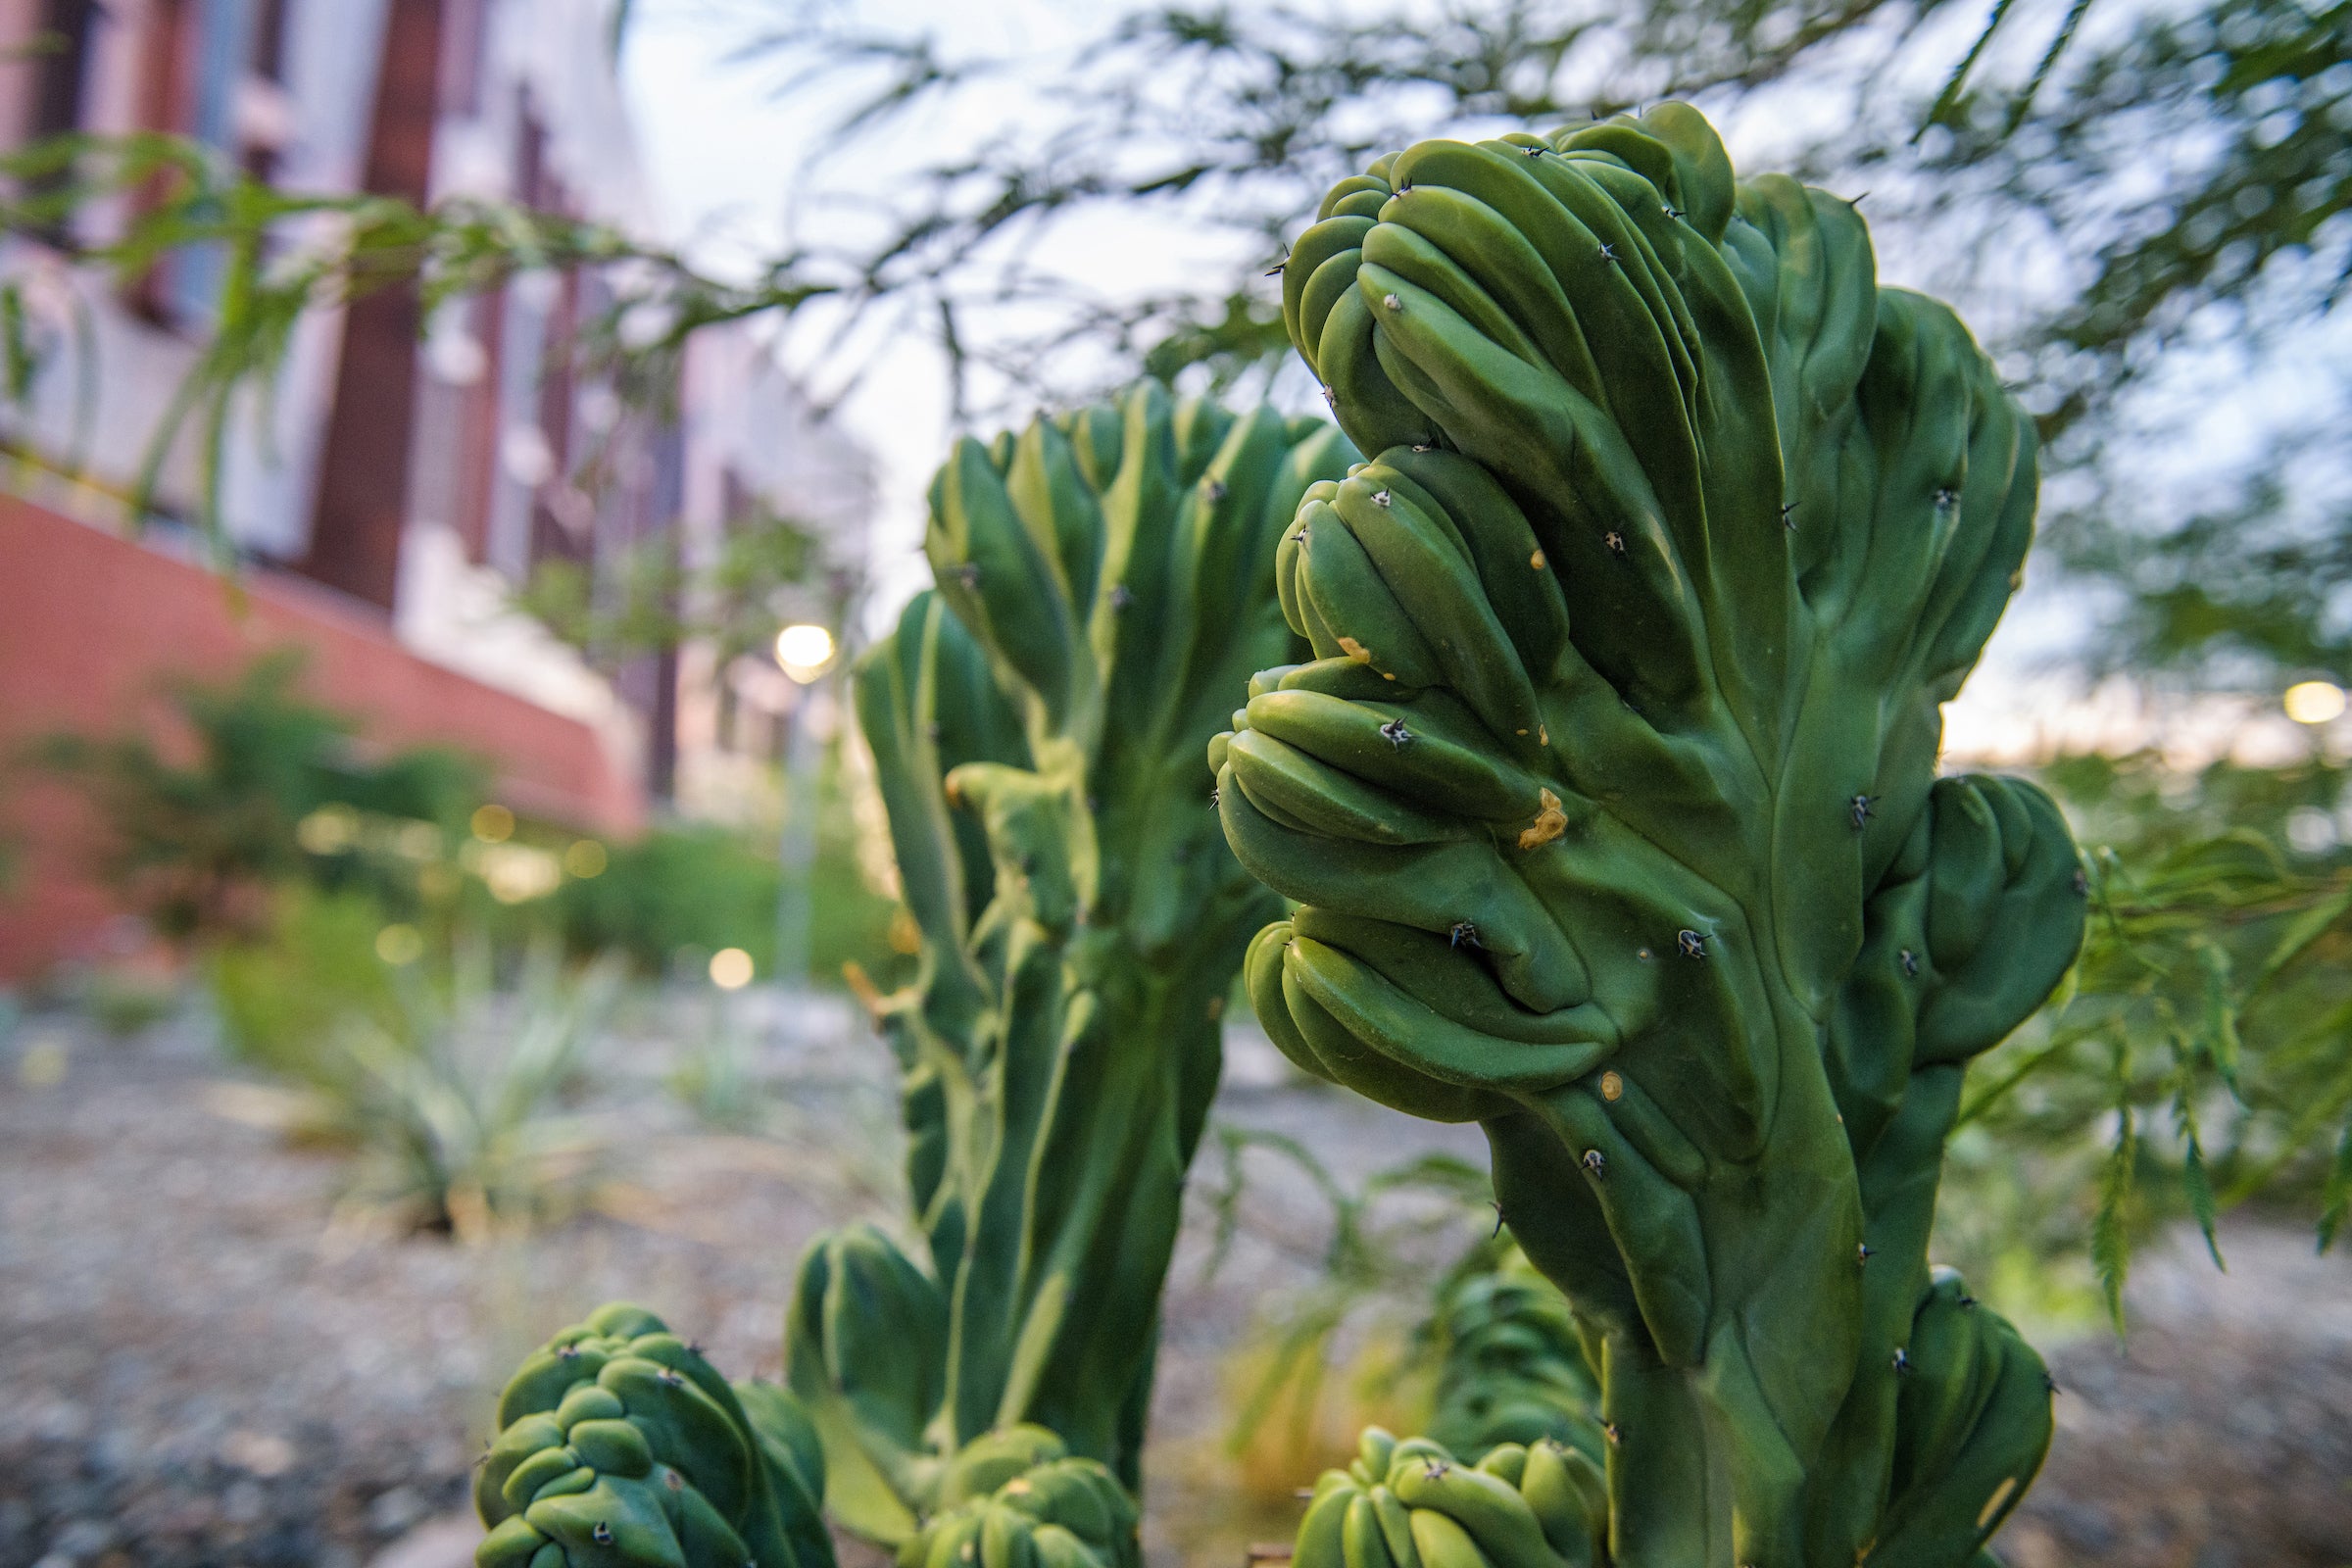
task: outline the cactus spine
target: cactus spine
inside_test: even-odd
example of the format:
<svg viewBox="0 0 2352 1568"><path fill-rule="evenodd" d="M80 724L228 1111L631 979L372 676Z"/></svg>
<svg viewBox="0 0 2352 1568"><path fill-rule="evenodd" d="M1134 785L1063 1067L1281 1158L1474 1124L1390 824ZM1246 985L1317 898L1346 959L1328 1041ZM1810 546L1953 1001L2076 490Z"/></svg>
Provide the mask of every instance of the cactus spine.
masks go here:
<svg viewBox="0 0 2352 1568"><path fill-rule="evenodd" d="M1929 1274L1925 1243L1964 1066L2033 1012L2072 961L2082 924L2072 839L2046 796L2014 780L1935 777L1941 716L2017 583L2036 499L2034 430L1960 322L1940 304L1878 285L1867 229L1850 204L1776 175L1739 184L1713 129L1681 104L1553 136L1416 144L1335 187L1284 271L1285 322L1369 466L1309 490L1275 558L1283 610L1315 658L1254 676L1233 731L1210 742L1224 828L1243 864L1302 906L1252 944L1246 974L1269 1033L1300 1065L1415 1114L1485 1124L1502 1211L1533 1261L1567 1294L1594 1352L1608 1447L1603 1550L1639 1568L1938 1568L1969 1563L2034 1476L2050 1431L2040 1363L2006 1325Z"/></svg>
<svg viewBox="0 0 2352 1568"><path fill-rule="evenodd" d="M1178 1224L1182 1183L1221 1067L1217 1015L1251 931L1280 908L1224 848L1200 753L1249 672L1296 648L1262 564L1308 485L1337 476L1355 455L1331 426L1258 412L1236 416L1145 383L1115 402L956 449L933 484L927 549L937 583L858 667L856 692L921 948L913 983L871 1004L902 1066L911 1192L929 1266L908 1258L871 1226L822 1237L806 1261L786 1330L789 1376L824 1434L834 1515L869 1538L928 1553L955 1508L956 1455L991 1435L1031 1423L1081 1459L1135 1487L1162 1286ZM1024 1505L1008 1498L983 1531L1026 1530Z"/></svg>

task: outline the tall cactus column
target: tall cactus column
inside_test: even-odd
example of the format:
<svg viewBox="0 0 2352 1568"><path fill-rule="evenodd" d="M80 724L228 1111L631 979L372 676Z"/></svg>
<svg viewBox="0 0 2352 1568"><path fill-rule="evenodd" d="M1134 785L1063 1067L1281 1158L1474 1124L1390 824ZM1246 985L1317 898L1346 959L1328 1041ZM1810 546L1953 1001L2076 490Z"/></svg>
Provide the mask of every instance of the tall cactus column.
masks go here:
<svg viewBox="0 0 2352 1568"><path fill-rule="evenodd" d="M787 1330L790 1374L827 1440L830 1508L856 1530L895 1544L951 1500L950 1462L985 1434L1042 1426L1070 1453L1135 1487L1162 1287L1180 1217L1182 1184L1220 1071L1218 1011L1252 931L1280 909L1223 845L1200 754L1250 670L1297 648L1263 566L1308 485L1335 477L1356 457L1336 428L1260 412L1237 417L1147 383L1111 404L956 450L934 483L928 552L938 581L858 671L858 715L875 757L907 901L924 937L914 983L875 1005L903 1067L914 1202L931 1257L919 1266L869 1226L825 1237L808 1257Z"/></svg>
<svg viewBox="0 0 2352 1568"><path fill-rule="evenodd" d="M1965 1564L2033 1477L2049 1430L2039 1363L2004 1324L1927 1273L1925 1240L1964 1063L2025 1019L2071 962L2082 922L2074 848L2053 807L2023 783L1935 777L1941 715L2011 595L2030 539L2036 485L2033 427L1948 309L1878 283L1866 227L1848 203L1776 175L1739 184L1713 129L1683 105L1556 136L1416 144L1337 186L1287 264L1285 319L1342 425L1374 462L1309 491L1276 555L1282 608L1315 659L1255 676L1234 732L1211 743L1225 831L1244 865L1304 907L1259 935L1247 963L1251 995L1274 1039L1303 1066L1413 1113L1486 1125L1501 1206L1532 1260L1566 1292L1594 1352L1608 1436L1605 1549L1618 1563L1673 1568Z"/></svg>

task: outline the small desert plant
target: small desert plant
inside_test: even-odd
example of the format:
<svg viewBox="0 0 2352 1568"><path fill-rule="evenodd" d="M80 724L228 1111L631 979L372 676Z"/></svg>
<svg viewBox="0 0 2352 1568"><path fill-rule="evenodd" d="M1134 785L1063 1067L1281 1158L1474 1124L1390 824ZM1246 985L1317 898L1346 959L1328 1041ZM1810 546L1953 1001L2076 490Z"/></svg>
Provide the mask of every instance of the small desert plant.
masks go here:
<svg viewBox="0 0 2352 1568"><path fill-rule="evenodd" d="M479 1239L495 1221L529 1221L554 1206L584 1174L600 1142L584 1122L562 1112L562 1099L588 1066L589 1054L617 995L624 969L612 956L570 971L551 944L531 948L513 986L497 986L486 944L461 943L445 976L403 974L393 988L398 1016L391 1026L362 1013L345 1017L328 1039L328 1054L349 1066L335 1075L349 1086L332 1110L359 1148L360 1162L352 1198L422 1226Z"/></svg>
<svg viewBox="0 0 2352 1568"><path fill-rule="evenodd" d="M323 896L297 890L284 898L269 940L225 945L207 958L213 995L230 1050L292 1087L274 1116L289 1132L352 1149L356 1162L347 1201L350 1210L472 1239L486 1234L494 1221L523 1222L557 1205L585 1173L600 1142L585 1121L563 1112L618 996L626 965L616 956L567 966L553 940L541 939L502 968L489 940L466 934L397 964L383 956L387 929L419 942L412 927L386 927L381 909L358 895Z"/></svg>

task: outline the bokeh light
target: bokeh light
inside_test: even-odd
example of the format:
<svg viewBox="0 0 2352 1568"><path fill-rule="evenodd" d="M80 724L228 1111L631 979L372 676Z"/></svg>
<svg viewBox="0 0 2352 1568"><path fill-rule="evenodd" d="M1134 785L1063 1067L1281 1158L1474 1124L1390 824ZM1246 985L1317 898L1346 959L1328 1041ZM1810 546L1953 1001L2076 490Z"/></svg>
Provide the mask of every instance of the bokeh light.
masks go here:
<svg viewBox="0 0 2352 1568"><path fill-rule="evenodd" d="M784 627L775 640L776 658L787 675L797 682L807 684L814 679L834 657L835 645L832 635L825 627L808 623L798 623Z"/></svg>
<svg viewBox="0 0 2352 1568"><path fill-rule="evenodd" d="M2289 718L2306 725L2326 724L2340 716L2346 710L2346 695L2341 688L2327 680L2310 680L2288 687L2283 697L2284 710Z"/></svg>
<svg viewBox="0 0 2352 1568"><path fill-rule="evenodd" d="M718 988L728 991L740 990L749 984L754 976L755 968L754 961L748 952L739 948L728 948L719 951L710 957L709 968L710 978Z"/></svg>
<svg viewBox="0 0 2352 1568"><path fill-rule="evenodd" d="M413 963L422 956L423 942L421 935L414 925L403 923L385 925L377 934L373 945L378 957L388 964L402 966Z"/></svg>

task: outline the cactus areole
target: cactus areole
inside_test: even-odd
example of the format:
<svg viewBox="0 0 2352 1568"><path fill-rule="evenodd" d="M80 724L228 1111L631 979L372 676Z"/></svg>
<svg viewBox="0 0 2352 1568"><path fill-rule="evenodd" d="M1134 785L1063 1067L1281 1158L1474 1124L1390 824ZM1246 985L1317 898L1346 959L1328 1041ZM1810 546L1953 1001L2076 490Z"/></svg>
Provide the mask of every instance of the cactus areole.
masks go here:
<svg viewBox="0 0 2352 1568"><path fill-rule="evenodd" d="M1147 382L1116 400L983 442L961 441L932 486L928 551L937 583L858 667L856 692L921 953L911 984L871 1004L901 1062L913 1200L928 1267L867 1226L821 1237L806 1261L786 1329L790 1379L825 1437L831 1513L856 1531L906 1550L978 1540L923 1526L947 1509L956 1456L996 1432L1038 1426L1119 1484L1135 1488L1162 1288L1180 1218L1182 1184L1220 1073L1220 1009L1252 933L1282 907L1225 847L1201 752L1253 668L1302 655L1264 567L1308 486L1340 476L1357 455L1331 425L1257 412L1236 416ZM1038 1497L1073 1498L1066 1469L985 1516L1020 1534ZM1070 1545L1050 1518L1038 1539L1047 1557Z"/></svg>
<svg viewBox="0 0 2352 1568"><path fill-rule="evenodd" d="M2051 1427L2041 1363L2006 1324L1928 1269L1926 1240L1964 1068L2045 1000L2081 943L2077 852L2053 804L2023 782L1936 775L1941 716L2011 595L2034 528L2034 428L1949 309L1877 282L1868 230L1850 203L1776 175L1739 183L1714 130L1685 105L1557 134L1415 144L1334 187L1283 271L1285 321L1344 430L1373 461L1308 492L1275 552L1281 609L1314 658L1257 674L1232 730L1209 743L1221 823L1242 864L1301 906L1253 942L1247 982L1267 1030L1298 1065L1413 1114L1484 1124L1501 1205L1529 1256L1570 1298L1601 1385L1606 1495L1586 1499L1595 1553L1640 1568L1956 1568L1971 1562L2036 1472Z"/></svg>

